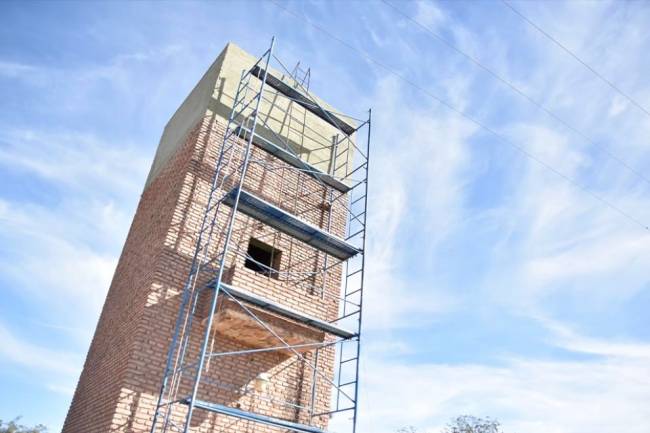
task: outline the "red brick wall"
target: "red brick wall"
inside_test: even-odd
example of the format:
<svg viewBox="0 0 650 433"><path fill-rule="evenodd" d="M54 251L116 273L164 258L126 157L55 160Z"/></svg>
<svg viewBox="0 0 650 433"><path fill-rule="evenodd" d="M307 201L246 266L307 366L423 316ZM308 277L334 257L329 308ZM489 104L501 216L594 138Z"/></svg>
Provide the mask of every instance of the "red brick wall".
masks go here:
<svg viewBox="0 0 650 433"><path fill-rule="evenodd" d="M191 131L183 145L143 193L120 259L63 429L64 433L121 432L145 432L149 430L160 385L168 348L179 307L181 291L188 273L207 199L212 174L223 138L225 126L207 117ZM305 406L310 400L312 372L298 357L276 352L270 353L212 359L204 375L211 383L200 388L199 398L301 422L309 421L308 412L277 403L286 400ZM245 189L294 213L315 225L325 226L328 214L322 200L330 192L310 176L288 168L284 163L254 146ZM323 296L318 290L280 278L271 278L244 267L244 257L231 252L227 257L228 277L232 284L325 320L331 320L338 315L341 269L339 265L327 274ZM258 238L282 251L280 271L311 272L323 266L324 254L243 215L237 215L231 246L245 254L250 237ZM196 431L243 431L265 432L273 429L237 419L202 413L196 410L193 424ZM271 374L269 388L271 399L246 391L246 386L262 371ZM345 196L332 209L332 232L340 236L345 232ZM331 386L320 376L317 380L317 411L326 411L329 405ZM195 319L188 359L195 359L205 327L200 320ZM319 364L326 376L333 377L334 352L331 348L320 351ZM216 334L215 350L236 350L244 348L241 343ZM230 207L221 206L216 226L223 231ZM239 140L233 160L233 168L243 155L244 142ZM224 236L218 235L210 252L211 256L222 249ZM319 289L323 284L323 277L318 275L306 280ZM327 417L315 420L322 427L326 427ZM181 382L181 390L188 390L189 380ZM307 351L304 356L313 363L313 354ZM185 410L181 408L175 413L181 419ZM261 161L273 165L272 169L261 165Z"/></svg>

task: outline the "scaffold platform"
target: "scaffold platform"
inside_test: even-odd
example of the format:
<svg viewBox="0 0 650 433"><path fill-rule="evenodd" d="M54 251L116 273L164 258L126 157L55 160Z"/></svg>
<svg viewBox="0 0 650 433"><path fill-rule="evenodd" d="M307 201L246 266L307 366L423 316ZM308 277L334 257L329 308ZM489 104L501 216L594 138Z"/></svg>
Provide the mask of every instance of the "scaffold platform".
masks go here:
<svg viewBox="0 0 650 433"><path fill-rule="evenodd" d="M224 197L224 203L230 206L234 205L239 191L239 200L237 210L259 221L306 243L341 260L346 260L358 254L360 250L342 239L305 221L286 211L242 189L235 187Z"/></svg>

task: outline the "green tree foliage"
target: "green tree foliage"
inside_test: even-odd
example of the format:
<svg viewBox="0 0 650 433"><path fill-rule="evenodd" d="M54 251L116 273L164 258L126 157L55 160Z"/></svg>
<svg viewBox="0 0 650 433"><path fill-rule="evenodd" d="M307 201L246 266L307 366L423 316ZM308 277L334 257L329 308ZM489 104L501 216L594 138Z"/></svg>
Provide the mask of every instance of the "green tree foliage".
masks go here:
<svg viewBox="0 0 650 433"><path fill-rule="evenodd" d="M33 427L29 427L21 424L19 424L20 417L18 417L13 420L8 422L0 421L0 433L47 433L47 428L43 425L40 424Z"/></svg>
<svg viewBox="0 0 650 433"><path fill-rule="evenodd" d="M443 431L443 433L501 433L499 421L488 418L481 418L465 415L464 416L460 416L452 420Z"/></svg>
<svg viewBox="0 0 650 433"><path fill-rule="evenodd" d="M417 429L413 426L406 426L408 427L404 427L397 430L396 433L418 433Z"/></svg>
<svg viewBox="0 0 650 433"><path fill-rule="evenodd" d="M443 430L442 433L502 433L499 422L489 418L480 418L472 416L465 415L454 418ZM411 426L407 426L397 430L396 433L419 433L415 427Z"/></svg>

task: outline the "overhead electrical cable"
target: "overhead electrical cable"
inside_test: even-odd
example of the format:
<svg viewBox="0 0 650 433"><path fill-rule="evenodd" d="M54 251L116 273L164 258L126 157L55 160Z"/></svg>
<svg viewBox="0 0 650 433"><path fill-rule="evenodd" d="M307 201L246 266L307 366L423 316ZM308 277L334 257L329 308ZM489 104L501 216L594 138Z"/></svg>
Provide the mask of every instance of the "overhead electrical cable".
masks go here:
<svg viewBox="0 0 650 433"><path fill-rule="evenodd" d="M504 5L506 6L528 24L573 58L603 82L616 92L622 96L631 103L648 116L650 117L650 112L627 93L622 90L612 82L583 60L576 54L534 22L527 17L506 0L501 0Z"/></svg>
<svg viewBox="0 0 650 433"><path fill-rule="evenodd" d="M623 159L611 152L607 147L600 144L586 134L570 124L538 101L529 95L520 88L491 68L483 64L480 60L464 51L460 48L414 18L405 13L396 6L387 0L380 0L390 7L403 17L411 22L431 36L457 53L461 55L473 63L481 69L541 110L568 129L576 134L593 146L599 149L610 158L642 180L650 185L650 179L633 167Z"/></svg>
<svg viewBox="0 0 650 433"><path fill-rule="evenodd" d="M364 51L354 46L350 43L328 31L328 30L303 15L285 7L276 0L270 0L274 5L288 14L303 21L315 29L360 55L363 58L379 67L440 104L483 129L503 142L509 145L522 154L589 195L620 215L647 231L650 231L650 227L603 197L566 175L527 150L522 146L504 136L472 116L455 107L455 106L431 92L389 66L371 56Z"/></svg>

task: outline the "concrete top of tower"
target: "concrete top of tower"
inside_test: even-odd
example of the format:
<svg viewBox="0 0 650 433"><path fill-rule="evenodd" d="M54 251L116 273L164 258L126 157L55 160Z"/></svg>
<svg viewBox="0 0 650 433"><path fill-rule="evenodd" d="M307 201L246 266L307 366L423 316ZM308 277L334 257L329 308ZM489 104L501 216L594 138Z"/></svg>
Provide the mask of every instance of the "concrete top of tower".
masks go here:
<svg viewBox="0 0 650 433"><path fill-rule="evenodd" d="M228 42L224 48L168 122L163 133L145 185L145 189L184 142L188 134L196 124L208 116L226 123L230 115L242 72L250 70L258 59L245 51L233 42ZM256 129L256 133L268 140L276 142L281 140L288 145L304 160L320 170L328 172L333 164L331 148L333 137L341 134L338 129L303 106L292 104L290 100L284 97L274 98L272 94L267 92L260 106L262 121ZM269 67L269 73L283 83L295 89L299 86L288 73ZM249 98L255 94L261 82L258 78L251 77L250 82ZM336 112L331 106L314 95L309 95L325 110ZM346 153L339 146L338 153L347 157L352 148L348 143ZM345 169L340 161L334 166L340 166L339 170ZM345 123L354 124L346 118Z"/></svg>

